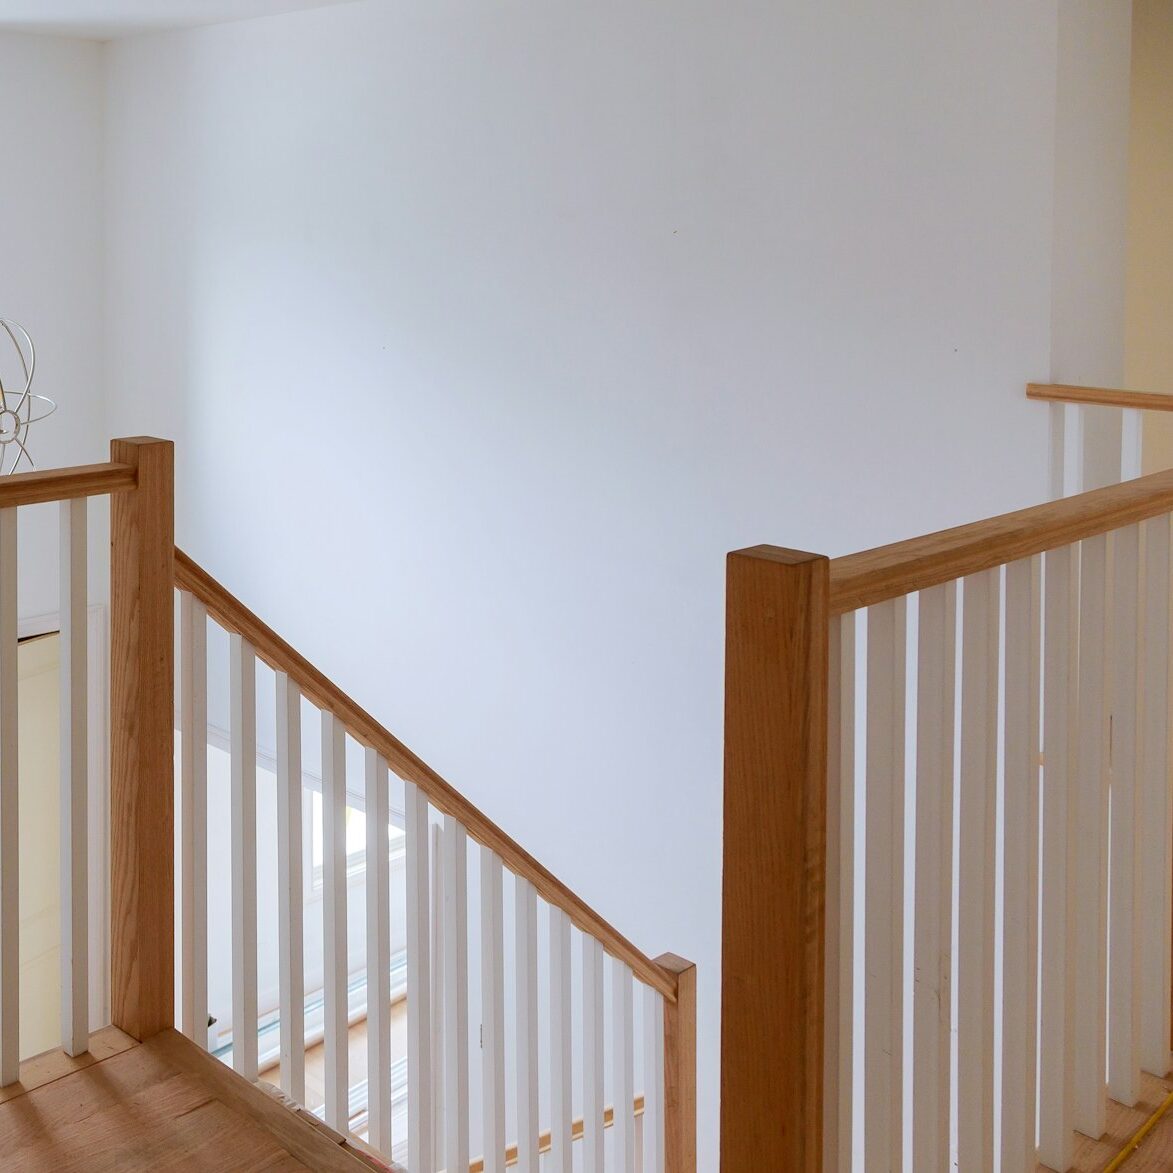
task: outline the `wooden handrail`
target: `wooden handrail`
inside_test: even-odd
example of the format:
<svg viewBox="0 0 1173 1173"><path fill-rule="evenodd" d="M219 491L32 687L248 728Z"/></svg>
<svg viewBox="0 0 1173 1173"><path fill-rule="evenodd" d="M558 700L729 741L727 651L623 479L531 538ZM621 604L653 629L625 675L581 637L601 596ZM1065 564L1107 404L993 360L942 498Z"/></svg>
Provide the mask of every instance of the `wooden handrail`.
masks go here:
<svg viewBox="0 0 1173 1173"><path fill-rule="evenodd" d="M477 842L495 852L513 873L530 881L543 899L562 910L580 930L597 939L608 953L626 963L641 982L658 990L671 1004L677 1001L677 977L647 957L433 770L187 555L175 549L175 585L200 599L214 618L226 629L240 635L271 668L287 674L314 704L338 718L353 737L380 753L395 773L419 787L435 807L457 819Z"/></svg>
<svg viewBox="0 0 1173 1173"><path fill-rule="evenodd" d="M78 498L135 489L138 477L134 467L117 461L14 474L0 479L0 508L5 508Z"/></svg>
<svg viewBox="0 0 1173 1173"><path fill-rule="evenodd" d="M830 614L842 614L1069 544L1173 511L1173 470L1166 470L1130 481L832 560L830 568Z"/></svg>
<svg viewBox="0 0 1173 1173"><path fill-rule="evenodd" d="M1142 392L1123 389L1115 389L1055 384L1041 384L1029 383L1026 389L1027 398L1044 401L1105 406L1144 410L1173 411L1173 394Z"/></svg>

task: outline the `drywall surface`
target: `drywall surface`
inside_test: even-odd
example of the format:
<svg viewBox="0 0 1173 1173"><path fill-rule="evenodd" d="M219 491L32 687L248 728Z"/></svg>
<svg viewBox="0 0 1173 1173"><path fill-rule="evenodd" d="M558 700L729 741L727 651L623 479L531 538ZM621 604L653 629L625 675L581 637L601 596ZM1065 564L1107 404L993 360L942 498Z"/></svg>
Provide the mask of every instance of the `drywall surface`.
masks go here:
<svg viewBox="0 0 1173 1173"><path fill-rule="evenodd" d="M1125 360L1127 385L1136 389L1173 393L1173 2L1169 0L1133 0L1133 54ZM1173 467L1173 414L1149 413L1146 419L1144 441L1146 471Z"/></svg>
<svg viewBox="0 0 1173 1173"><path fill-rule="evenodd" d="M102 148L103 63L101 46L86 41L0 33L0 109L5 111L3 146L3 190L0 196L0 317L24 324L38 349L33 389L58 401L58 414L32 428L28 447L39 467L48 468L109 458L102 390L103 221ZM20 615L37 616L57 611L57 506L45 505L20 510ZM106 598L106 504L92 503L91 598ZM0 336L0 375L11 388L18 367L6 336Z"/></svg>
<svg viewBox="0 0 1173 1173"><path fill-rule="evenodd" d="M835 554L1038 501L1045 497L1046 410L1024 401L1023 384L1050 366L1057 22L1055 3L833 4L444 2L411 6L364 2L107 46L108 428L177 439L179 540L194 555L647 952L675 951L699 962L701 1167L716 1167L720 916L723 555L765 541Z"/></svg>
<svg viewBox="0 0 1173 1173"><path fill-rule="evenodd" d="M1128 216L1128 167L1131 4L1126 0L1061 0L1059 7L1059 45L1055 150L1054 283L1051 379L1057 383L1119 387L1124 374L1125 245ZM1084 412L1085 442L1084 483L1088 489L1120 480L1120 412L1094 407Z"/></svg>

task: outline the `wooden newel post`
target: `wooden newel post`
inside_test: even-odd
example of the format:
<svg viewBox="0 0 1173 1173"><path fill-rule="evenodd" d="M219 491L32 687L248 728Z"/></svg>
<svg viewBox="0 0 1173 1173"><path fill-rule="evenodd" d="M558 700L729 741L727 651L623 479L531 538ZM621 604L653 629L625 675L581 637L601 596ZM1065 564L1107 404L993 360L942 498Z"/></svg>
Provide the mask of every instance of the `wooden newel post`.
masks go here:
<svg viewBox="0 0 1173 1173"><path fill-rule="evenodd" d="M677 999L675 1003L664 1002L664 1069L665 1173L697 1173L696 1142L697 1130L696 1037L696 966L672 953L656 957L656 964L676 976L677 984Z"/></svg>
<svg viewBox="0 0 1173 1173"><path fill-rule="evenodd" d="M775 1169L806 1173L822 1169L824 1010L824 934L829 608L829 563L825 557L770 547L758 547L729 554L727 566L727 609L722 958L721 1099L721 1170L728 1173Z"/></svg>
<svg viewBox="0 0 1173 1173"><path fill-rule="evenodd" d="M140 1041L174 1024L173 829L173 640L173 562L174 558L173 443L151 438L113 440L111 460L136 467L137 488L111 495L111 752L110 775L111 1007L113 1024Z"/></svg>

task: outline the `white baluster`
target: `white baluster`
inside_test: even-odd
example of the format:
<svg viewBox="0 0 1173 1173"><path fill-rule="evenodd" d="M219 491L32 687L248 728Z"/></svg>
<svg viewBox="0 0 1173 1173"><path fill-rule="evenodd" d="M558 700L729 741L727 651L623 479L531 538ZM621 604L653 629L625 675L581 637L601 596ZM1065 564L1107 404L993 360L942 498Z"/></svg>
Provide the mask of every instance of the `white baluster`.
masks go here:
<svg viewBox="0 0 1173 1173"><path fill-rule="evenodd" d="M1140 605L1140 527L1131 526L1114 533L1112 547L1113 636L1111 646L1110 822L1111 838L1109 989L1108 1087L1113 1099L1130 1106L1136 1103L1140 1090L1138 971L1139 949L1136 899L1140 844L1136 801L1139 742L1138 721L1138 656Z"/></svg>
<svg viewBox="0 0 1173 1173"><path fill-rule="evenodd" d="M1050 496L1054 501L1065 496L1066 484L1065 468L1066 458L1066 405L1059 402L1053 402L1049 405L1050 427L1049 478L1050 482Z"/></svg>
<svg viewBox="0 0 1173 1173"><path fill-rule="evenodd" d="M904 884L906 599L900 598L868 608L867 680L867 754L865 960L868 978L865 987L864 1089L865 1163L868 1168L901 1168L903 1164L903 998Z"/></svg>
<svg viewBox="0 0 1173 1173"><path fill-rule="evenodd" d="M958 1170L988 1170L993 1164L995 826L999 640L999 569L965 577L962 603L961 736L959 792L958 997Z"/></svg>
<svg viewBox="0 0 1173 1173"><path fill-rule="evenodd" d="M956 630L956 583L950 582L919 594L914 955L913 1020L913 1168L946 1169L950 1162L950 1120L951 980L953 909L953 844Z"/></svg>
<svg viewBox="0 0 1173 1173"><path fill-rule="evenodd" d="M1106 867L1108 706L1106 694L1109 645L1107 637L1107 536L1101 535L1082 542L1079 609L1079 706L1074 800L1074 827L1078 848L1074 855L1075 938L1074 1087L1074 1126L1086 1135L1099 1138L1106 1128Z"/></svg>
<svg viewBox="0 0 1173 1173"><path fill-rule="evenodd" d="M505 1016L504 1005L503 877L501 860L483 845L480 849L481 870L482 1093L483 1097L484 1173L504 1173L507 1142L505 1116L506 1101L504 1049Z"/></svg>
<svg viewBox="0 0 1173 1173"><path fill-rule="evenodd" d="M1142 475L1142 452L1143 414L1140 409L1121 409L1121 482L1134 479Z"/></svg>
<svg viewBox="0 0 1173 1173"><path fill-rule="evenodd" d="M230 636L231 754L232 918L233 1068L248 1080L257 1079L258 1043L257 965L256 707L255 700L255 656L252 648L238 633Z"/></svg>
<svg viewBox="0 0 1173 1173"><path fill-rule="evenodd" d="M642 1120L642 1149L644 1157L642 1167L645 1173L665 1173L664 1134L664 1024L662 995L651 987L643 986L644 1014L644 1057L645 1105Z"/></svg>
<svg viewBox="0 0 1173 1173"><path fill-rule="evenodd" d="M824 1169L831 1171L848 1166L851 1160L854 1100L853 1076L854 998L855 756L856 612L831 619L829 655L828 802L827 810L825 1054L824 1063Z"/></svg>
<svg viewBox="0 0 1173 1173"><path fill-rule="evenodd" d="M551 1147L547 1173L572 1173L572 1137L573 1115L572 1107L571 976L570 921L563 912L551 905L548 910L550 962L549 974L550 988L550 1121Z"/></svg>
<svg viewBox="0 0 1173 1173"><path fill-rule="evenodd" d="M515 969L516 989L517 1073L518 1165L519 1173L539 1173L538 1146L540 1127L539 1110L537 949L537 921L536 894L531 884L522 877L515 877Z"/></svg>
<svg viewBox="0 0 1173 1173"><path fill-rule="evenodd" d="M17 1082L20 1075L19 998L20 980L19 912L18 693L17 508L0 509L0 1087Z"/></svg>
<svg viewBox="0 0 1173 1173"><path fill-rule="evenodd" d="M583 1065L584 1111L583 1154L583 1173L603 1173L604 1163L604 951L600 942L589 936L583 936L583 1034L584 1042Z"/></svg>
<svg viewBox="0 0 1173 1173"><path fill-rule="evenodd" d="M1039 755L1040 615L1039 593L1040 573L1037 561L1028 559L1010 564L1006 567L1004 702L1003 927L1001 1141L1001 1166L1003 1170L1033 1169L1036 1162L1036 1066L1038 946Z"/></svg>
<svg viewBox="0 0 1173 1173"><path fill-rule="evenodd" d="M433 1111L433 1145L438 1163L442 1159L446 1148L446 1066L447 1056L445 1044L446 1027L445 1000L447 954L444 928L446 875L445 871L444 826L433 822L430 829L431 839L431 1002L433 1009L431 1047L433 1059L432 1101Z"/></svg>
<svg viewBox="0 0 1173 1173"><path fill-rule="evenodd" d="M182 992L182 1026L184 1034L206 1050L208 1039L207 980L207 618L206 605L187 592L181 592L181 815L180 838L182 898L181 954Z"/></svg>
<svg viewBox="0 0 1173 1173"><path fill-rule="evenodd" d="M87 617L87 497L60 502L60 728L60 842L61 1016L62 1048L73 1057L88 1050L89 1032L88 866Z"/></svg>
<svg viewBox="0 0 1173 1173"><path fill-rule="evenodd" d="M1170 519L1167 514L1144 523L1144 599L1143 606L1141 755L1138 802L1140 810L1138 905L1144 912L1146 927L1139 940L1139 1009L1142 1066L1150 1073L1163 1077L1170 1068L1170 931L1171 921L1170 888L1173 860L1170 849L1170 763L1168 746L1170 646Z"/></svg>
<svg viewBox="0 0 1173 1173"><path fill-rule="evenodd" d="M390 911L389 850L390 801L387 765L373 748L367 747L365 753L366 883L367 1023L368 1142L388 1159L392 1154L390 987L391 964L390 951L391 915Z"/></svg>
<svg viewBox="0 0 1173 1173"><path fill-rule="evenodd" d="M1085 484L1086 460L1087 455L1085 439L1087 420L1087 410L1082 404L1063 404L1065 415L1064 440L1065 446L1063 468L1064 483L1063 495L1068 496L1080 493L1090 486Z"/></svg>
<svg viewBox="0 0 1173 1173"><path fill-rule="evenodd" d="M1076 547L1066 546L1044 554L1045 613L1044 622L1043 727L1044 754L1042 814L1040 1064L1039 1113L1039 1161L1053 1169L1068 1170L1073 1155L1073 972L1071 961L1073 938L1071 792L1073 781L1073 753L1077 716Z"/></svg>
<svg viewBox="0 0 1173 1173"><path fill-rule="evenodd" d="M434 1169L432 1086L431 1007L429 927L429 878L428 801L413 782L404 781L405 811L407 971L408 1167L414 1170Z"/></svg>
<svg viewBox="0 0 1173 1173"><path fill-rule="evenodd" d="M634 1045L632 973L627 964L611 957L612 997L612 1073L613 1105L613 1154L617 1173L635 1173L634 1102Z"/></svg>
<svg viewBox="0 0 1173 1173"><path fill-rule="evenodd" d="M446 1169L463 1169L469 1166L469 1130L467 908L467 839L464 827L453 816L445 815L444 846L445 952L447 963L445 974L445 1037Z"/></svg>
<svg viewBox="0 0 1173 1173"><path fill-rule="evenodd" d="M281 1085L287 1094L300 1104L305 1102L304 948L303 805L302 801L301 690L284 672L276 673L276 733L278 846L278 909L280 1032Z"/></svg>
<svg viewBox="0 0 1173 1173"><path fill-rule="evenodd" d="M322 767L324 1001L325 1120L328 1125L345 1132L349 1124L348 1031L348 966L346 866L346 759L344 726L330 713L323 710L321 739Z"/></svg>

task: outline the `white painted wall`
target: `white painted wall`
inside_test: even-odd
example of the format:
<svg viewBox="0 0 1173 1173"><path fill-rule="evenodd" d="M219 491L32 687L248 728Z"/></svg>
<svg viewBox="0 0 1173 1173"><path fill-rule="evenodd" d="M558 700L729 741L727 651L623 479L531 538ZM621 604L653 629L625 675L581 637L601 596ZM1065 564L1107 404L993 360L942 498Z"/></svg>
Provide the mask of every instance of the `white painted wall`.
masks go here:
<svg viewBox="0 0 1173 1173"><path fill-rule="evenodd" d="M1053 382L1111 387L1124 386L1125 285L1128 212L1129 88L1131 65L1131 0L1060 0L1055 155L1055 203L1053 253L1054 291L1052 323L1051 378ZM1094 407L1085 411L1085 488L1117 482L1120 475L1120 411Z"/></svg>
<svg viewBox="0 0 1173 1173"><path fill-rule="evenodd" d="M702 1166L715 1165L718 1044L723 552L765 540L834 554L1044 499L1047 416L1021 390L1050 365L1057 25L1055 2L806 4L445 2L407 7L368 1L109 46L107 166L110 431L152 431L178 439L180 541L649 953L678 951L700 962Z"/></svg>
<svg viewBox="0 0 1173 1173"><path fill-rule="evenodd" d="M109 459L103 400L102 308L103 304L103 212L102 155L103 47L89 41L0 33L0 110L5 111L0 198L0 316L17 320L29 330L39 351L34 389L59 401L58 414L31 429L29 449L40 468ZM57 506L23 508L20 515L20 610L23 617L57 611ZM106 599L106 504L91 505L91 598ZM12 368L7 351L0 358L0 369L7 378Z"/></svg>
<svg viewBox="0 0 1173 1173"><path fill-rule="evenodd" d="M1133 38L1135 47L1132 83L1126 342L1126 385L1137 389L1167 392L1173 389L1173 252L1173 0L1135 0ZM1146 412L1144 440L1145 471L1173 467L1173 417L1168 413Z"/></svg>

